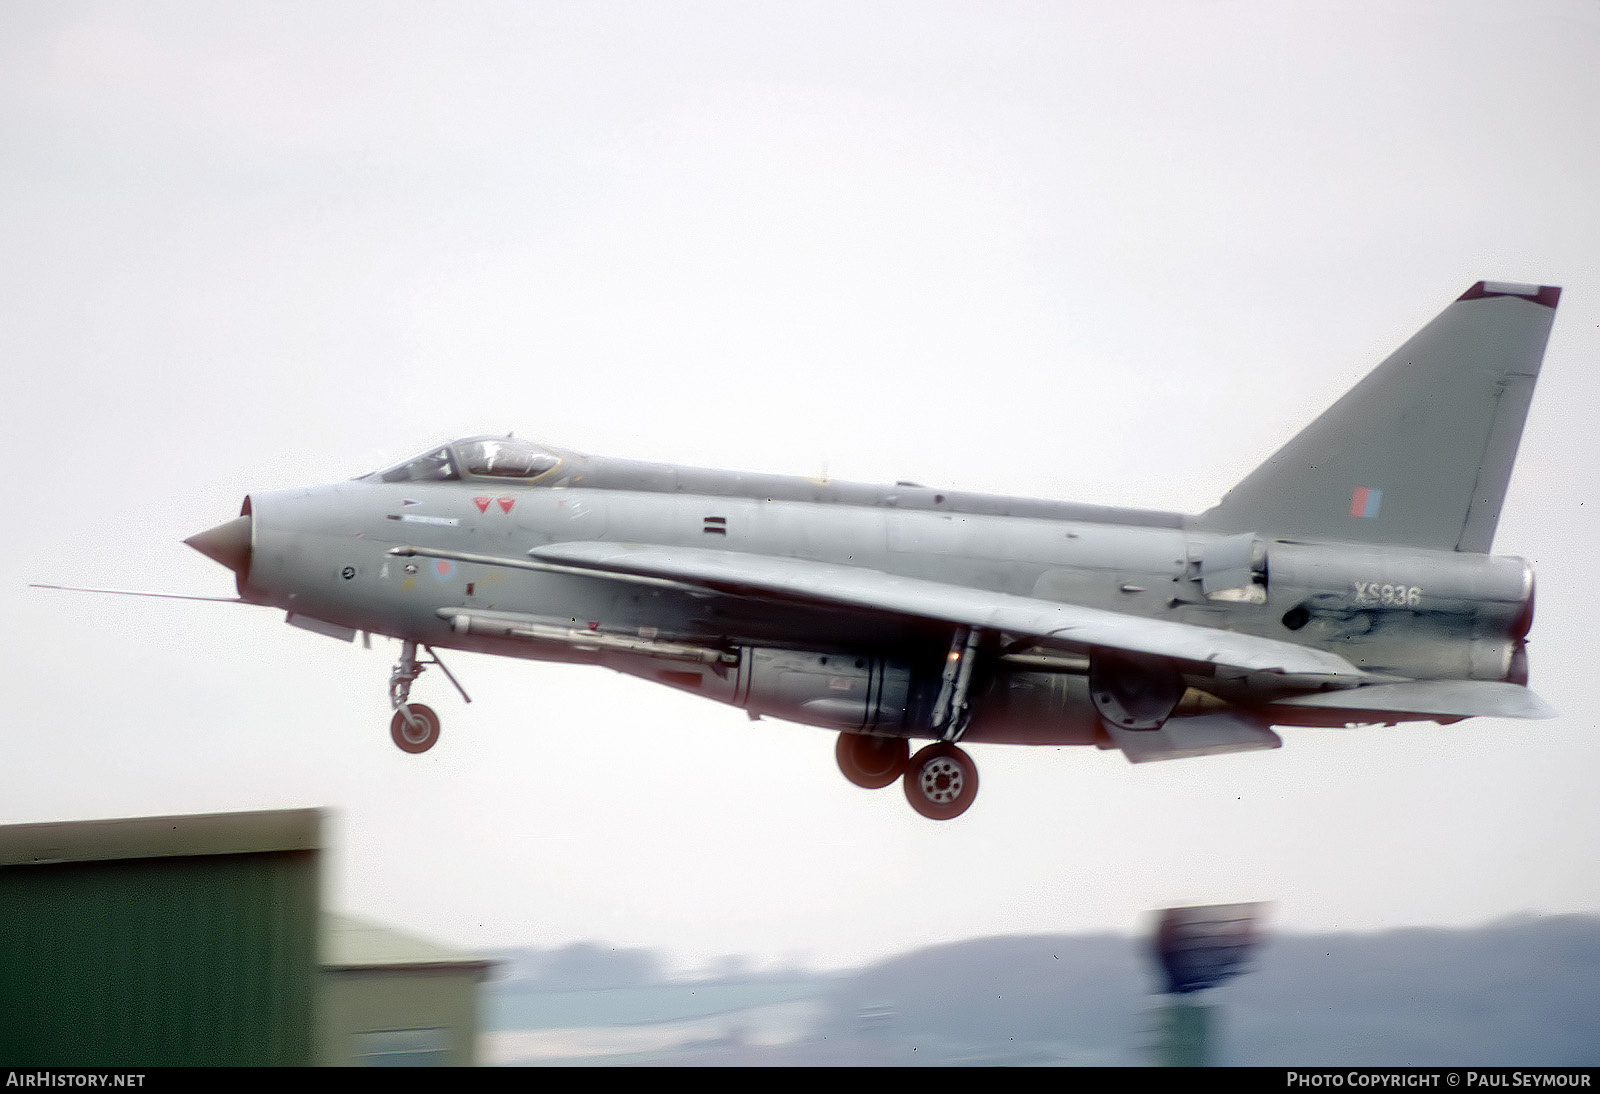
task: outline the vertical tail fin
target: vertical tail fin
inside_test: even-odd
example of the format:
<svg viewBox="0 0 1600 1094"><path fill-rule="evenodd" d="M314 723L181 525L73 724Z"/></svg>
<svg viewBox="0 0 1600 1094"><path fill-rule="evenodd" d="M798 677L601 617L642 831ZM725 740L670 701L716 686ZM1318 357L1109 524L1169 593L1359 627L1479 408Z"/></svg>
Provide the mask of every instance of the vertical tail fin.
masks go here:
<svg viewBox="0 0 1600 1094"><path fill-rule="evenodd" d="M1391 544L1482 553L1489 552L1560 293L1560 288L1480 281L1198 519L1200 528L1288 537Z"/></svg>

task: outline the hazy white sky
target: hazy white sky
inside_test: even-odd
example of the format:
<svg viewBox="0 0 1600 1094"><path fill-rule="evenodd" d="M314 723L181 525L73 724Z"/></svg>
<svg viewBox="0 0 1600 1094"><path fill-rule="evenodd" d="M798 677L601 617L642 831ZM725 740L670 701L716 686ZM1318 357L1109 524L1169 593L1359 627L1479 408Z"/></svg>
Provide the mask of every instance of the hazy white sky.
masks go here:
<svg viewBox="0 0 1600 1094"><path fill-rule="evenodd" d="M692 964L729 951L825 966L974 934L1144 927L1146 910L1175 902L1274 900L1274 925L1318 929L1473 923L1515 912L1600 911L1593 608L1600 334L1600 5L1589 0L1077 3L10 3L0 6L0 425L12 458L0 495L5 530L6 728L0 732L0 823L313 805L331 808L328 903L469 947L590 939L664 947ZM1282 751L1139 767L1092 749L975 748L983 786L973 810L950 825L916 818L897 790L860 791L836 772L831 733L767 721L599 670L454 656L470 707L433 672L417 692L444 715L444 742L420 760L391 746L384 686L394 644L367 651L284 626L276 613L221 605L50 594L23 587L41 580L228 595L232 577L180 541L235 514L245 492L345 478L452 435L506 429L584 450L688 463L1199 511L1478 278L1561 284L1566 289L1496 547L1539 568L1532 681L1562 718L1345 732L1288 730Z"/></svg>

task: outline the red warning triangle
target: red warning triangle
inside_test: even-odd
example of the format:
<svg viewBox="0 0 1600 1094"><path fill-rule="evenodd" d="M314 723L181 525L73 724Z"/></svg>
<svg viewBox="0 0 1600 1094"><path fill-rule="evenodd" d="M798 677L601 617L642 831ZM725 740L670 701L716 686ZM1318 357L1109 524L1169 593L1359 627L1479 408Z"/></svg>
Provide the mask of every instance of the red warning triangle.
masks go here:
<svg viewBox="0 0 1600 1094"><path fill-rule="evenodd" d="M496 499L503 512L509 514L514 504L515 498L502 496Z"/></svg>
<svg viewBox="0 0 1600 1094"><path fill-rule="evenodd" d="M477 496L472 499L480 513L484 513L493 499L486 496Z"/></svg>

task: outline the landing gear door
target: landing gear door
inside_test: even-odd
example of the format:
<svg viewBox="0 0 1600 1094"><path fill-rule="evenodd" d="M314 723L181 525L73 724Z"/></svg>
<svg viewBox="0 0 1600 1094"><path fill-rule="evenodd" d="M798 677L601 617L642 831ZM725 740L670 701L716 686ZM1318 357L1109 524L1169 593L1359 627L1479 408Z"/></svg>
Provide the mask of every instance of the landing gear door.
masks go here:
<svg viewBox="0 0 1600 1094"><path fill-rule="evenodd" d="M1218 538L1202 545L1199 578L1203 594L1209 601L1261 604L1266 602L1267 586L1266 545L1251 533Z"/></svg>

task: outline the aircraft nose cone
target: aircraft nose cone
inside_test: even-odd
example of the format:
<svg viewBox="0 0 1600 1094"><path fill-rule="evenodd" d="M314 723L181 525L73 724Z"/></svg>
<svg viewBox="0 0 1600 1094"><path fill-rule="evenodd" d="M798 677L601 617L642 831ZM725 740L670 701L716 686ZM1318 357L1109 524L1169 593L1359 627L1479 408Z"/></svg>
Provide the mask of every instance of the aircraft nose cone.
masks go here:
<svg viewBox="0 0 1600 1094"><path fill-rule="evenodd" d="M242 578L247 576L250 561L251 541L251 517L247 515L235 518L225 523L187 538L184 542L201 553L232 570Z"/></svg>

